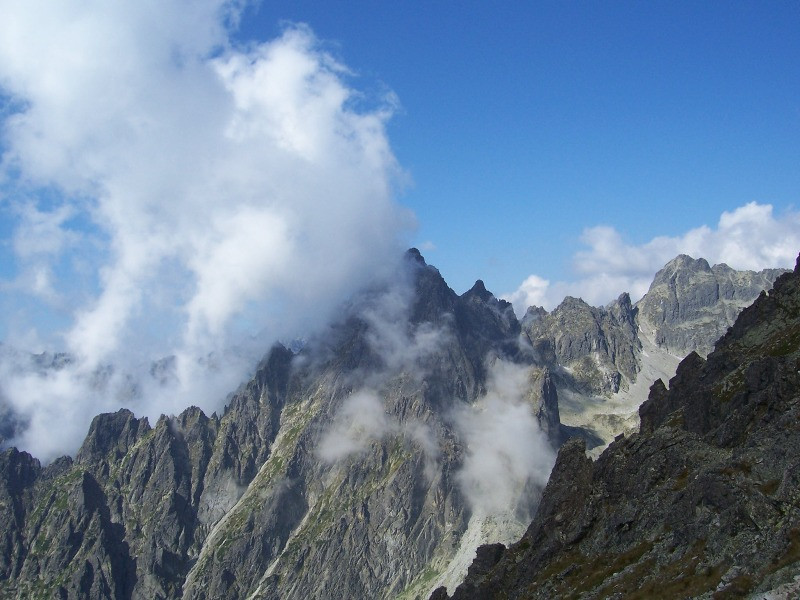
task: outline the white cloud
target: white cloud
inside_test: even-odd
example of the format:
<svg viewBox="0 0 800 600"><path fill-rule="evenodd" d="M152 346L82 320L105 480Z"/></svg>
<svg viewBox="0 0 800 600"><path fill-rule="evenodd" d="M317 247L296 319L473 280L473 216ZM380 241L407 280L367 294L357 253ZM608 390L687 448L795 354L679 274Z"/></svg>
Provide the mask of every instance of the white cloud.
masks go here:
<svg viewBox="0 0 800 600"><path fill-rule="evenodd" d="M533 413L533 407L525 401L529 386L529 367L497 360L489 371L486 395L473 405L461 407L454 412L454 421L467 451L463 465L458 474L458 481L473 511L482 516L513 516L515 512L526 512L537 499L530 488L540 491L546 483L555 460L555 454Z"/></svg>
<svg viewBox="0 0 800 600"><path fill-rule="evenodd" d="M550 291L550 281L534 274L527 277L516 291L511 294L506 295L503 297L514 304L516 313L520 312L519 308L523 306L523 311L530 306L548 306L550 302L548 295Z"/></svg>
<svg viewBox="0 0 800 600"><path fill-rule="evenodd" d="M418 245L418 249L422 252L434 252L438 249L436 245L432 240L427 240L422 242Z"/></svg>
<svg viewBox="0 0 800 600"><path fill-rule="evenodd" d="M336 414L332 422L320 439L315 453L326 463L335 463L352 456L362 454L369 449L371 443L379 442L391 436L398 436L407 444L417 447L422 453L425 462L424 473L430 481L438 468L439 448L435 434L427 424L417 419L406 419L402 421L396 416L387 411L379 393L369 388L362 388L346 398Z"/></svg>
<svg viewBox="0 0 800 600"><path fill-rule="evenodd" d="M0 282L0 290L7 292L19 292L35 297L55 306L61 304L61 299L54 286L54 264L65 250L74 248L82 237L76 232L68 228L65 223L73 216L74 210L69 205L62 205L50 210L41 210L32 202L12 202L9 207L9 212L17 222L17 226L11 238L10 245L19 263L18 273L14 279Z"/></svg>
<svg viewBox="0 0 800 600"><path fill-rule="evenodd" d="M438 327L430 323L413 324L410 320L410 311L416 292L407 272L397 272L391 284L384 290L373 295L365 305L358 307L359 317L370 326L366 333L366 339L372 351L378 355L382 362L382 368L371 374L371 378L380 381L401 371L420 379L425 373L427 359L441 349L451 335L450 331L443 327Z"/></svg>
<svg viewBox="0 0 800 600"><path fill-rule="evenodd" d="M74 242L79 235L75 232L65 228L64 223L73 215L74 211L69 205L63 205L51 211L40 211L34 204L28 203L19 207L20 222L13 236L13 248L18 257L25 259L45 255L57 255Z"/></svg>
<svg viewBox="0 0 800 600"><path fill-rule="evenodd" d="M71 324L63 333L65 347L79 357L72 382L78 386L84 374L107 362L131 368L159 356L177 355L181 382L170 394L130 408L151 411L151 416L193 403L217 409L225 392L195 384L203 378L197 357L216 356L225 382L243 375L243 362L225 350L247 335L287 338L322 322L342 299L400 255L406 217L392 198L401 175L384 130L396 101L392 95L375 99L372 108L352 108L369 104L352 85L350 71L322 49L306 26L289 26L278 39L241 48L232 44L225 23L236 22L241 2L214 0L123 3L89 2L0 2L0 87L18 109L2 121L1 205L18 196L34 197L44 190L59 197L55 210L41 197L17 223L14 246L19 276L15 290L55 298L69 289ZM80 259L72 253L75 235L97 250L81 267L90 269L85 288L74 294L75 279L57 265ZM8 385L10 400L18 409L45 418L44 405L28 403ZM66 398L63 386L41 381L55 404ZM75 437L62 442L63 451L75 450ZM8 329L31 332L33 322ZM90 225L68 229L70 219Z"/></svg>
<svg viewBox="0 0 800 600"><path fill-rule="evenodd" d="M379 397L374 391L364 389L356 392L345 400L333 424L320 441L317 450L320 457L327 462L335 462L353 454L363 452L371 442L379 440L391 431L395 430L395 426L391 423Z"/></svg>
<svg viewBox="0 0 800 600"><path fill-rule="evenodd" d="M581 297L592 305L606 304L624 291L629 292L635 302L645 294L655 273L670 260L679 254L687 254L695 258L704 258L711 264L725 263L736 269L758 270L776 267L792 267L800 249L800 213L791 211L775 216L771 205L751 202L730 212L723 212L715 228L701 226L676 237L660 236L640 245L630 245L617 230L608 226L597 226L584 230L581 240L587 249L577 252L574 258L574 270L578 278L571 281L550 282L535 275L528 277L516 291L503 296L513 303L518 314L523 314L528 306L537 305L551 310L567 295Z"/></svg>

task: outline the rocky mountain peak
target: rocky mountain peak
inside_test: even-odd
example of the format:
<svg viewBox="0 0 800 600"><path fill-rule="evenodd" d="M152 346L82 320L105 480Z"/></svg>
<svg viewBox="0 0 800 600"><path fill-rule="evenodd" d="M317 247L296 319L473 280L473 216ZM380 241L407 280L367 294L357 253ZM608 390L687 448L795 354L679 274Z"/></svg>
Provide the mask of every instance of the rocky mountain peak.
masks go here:
<svg viewBox="0 0 800 600"><path fill-rule="evenodd" d="M606 308L592 307L580 298L568 296L550 314L542 309L529 311L523 321L523 330L540 360L550 366L561 387L582 393L605 394L617 392L624 381L630 382L634 379L637 371L636 353L638 349L634 312L629 295L623 294Z"/></svg>
<svg viewBox="0 0 800 600"><path fill-rule="evenodd" d="M702 355L707 355L713 348L713 342L725 333L742 309L754 300L760 291L769 288L778 275L786 270L768 269L759 272L749 271L735 271L726 265L710 267L705 259L694 259L686 255L679 255L657 273L647 293L637 304L639 324L646 335L658 346L679 357L695 349Z"/></svg>
<svg viewBox="0 0 800 600"><path fill-rule="evenodd" d="M486 288L484 282L479 278L472 287L471 289L466 292L466 297L474 297L478 298L483 301L488 301L494 297Z"/></svg>
<svg viewBox="0 0 800 600"><path fill-rule="evenodd" d="M421 253L416 247L412 247L407 250L405 254L405 258L410 261L425 265L427 264L424 258Z"/></svg>
<svg viewBox="0 0 800 600"><path fill-rule="evenodd" d="M628 292L624 292L614 301L610 303L606 308L617 322L621 323L634 324L637 312L632 303L631 298Z"/></svg>
<svg viewBox="0 0 800 600"><path fill-rule="evenodd" d="M558 306L553 311L553 313L568 313L576 311L583 312L591 309L590 305L583 300L582 298L570 296L566 296Z"/></svg>
<svg viewBox="0 0 800 600"><path fill-rule="evenodd" d="M150 428L147 418L137 419L129 409L121 409L115 413L100 414L93 419L86 437L76 456L76 461L87 465L108 459L113 451L113 459L121 459L142 435L148 432Z"/></svg>
<svg viewBox="0 0 800 600"><path fill-rule="evenodd" d="M427 264L417 249L413 248L406 252L407 259L406 263L410 268L414 289L414 298L410 318L411 322L417 324L428 322L441 324L446 314L452 312L457 295L447 284L437 268Z"/></svg>
<svg viewBox="0 0 800 600"><path fill-rule="evenodd" d="M549 314L547 310L539 306L529 306L527 309L525 314L520 322L523 329L527 329L529 325L544 318Z"/></svg>
<svg viewBox="0 0 800 600"><path fill-rule="evenodd" d="M488 598L625 597L762 598L796 598L800 590L797 574L800 570L800 513L790 507L796 505L800 480L797 458L800 448L800 320L800 259L794 272L780 276L770 293L762 293L750 307L745 309L707 359L694 352L682 361L668 388L659 380L652 386L649 400L641 408L641 432L618 437L595 462L586 458L581 440L562 446L532 524L520 541L505 549L494 546L480 553L463 584L454 591L452 599ZM450 596L440 588L433 597L443 600Z"/></svg>
<svg viewBox="0 0 800 600"><path fill-rule="evenodd" d="M673 259L667 262L656 274L654 278L654 282L660 282L668 279L673 275L677 273L710 271L711 268L707 260L701 257L697 259L685 254L680 254Z"/></svg>

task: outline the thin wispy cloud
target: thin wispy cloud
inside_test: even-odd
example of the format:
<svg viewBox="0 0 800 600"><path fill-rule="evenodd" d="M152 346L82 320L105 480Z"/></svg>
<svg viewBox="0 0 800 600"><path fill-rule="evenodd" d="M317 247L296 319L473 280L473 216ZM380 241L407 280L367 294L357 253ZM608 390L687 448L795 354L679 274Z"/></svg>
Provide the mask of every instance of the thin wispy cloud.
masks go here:
<svg viewBox="0 0 800 600"><path fill-rule="evenodd" d="M439 443L429 424L422 418L398 415L391 410L391 401L394 394L392 382L409 377L421 384L430 369L430 363L440 352L445 352L453 334L447 327L437 327L429 323L414 324L411 319L411 310L417 295L414 280L416 265L404 262L382 289L373 290L356 299L349 308L351 316L362 322L366 328L363 333L369 357L363 356L364 362L370 366L367 371L360 368L347 376L355 391L343 400L321 438L316 451L318 456L327 463L335 463L354 456L358 457L368 450L372 443L395 437L420 450L424 456L426 477L432 478L438 466Z"/></svg>
<svg viewBox="0 0 800 600"><path fill-rule="evenodd" d="M100 2L4 3L0 35L0 85L7 107L3 114L0 208L14 223L14 273L1 284L16 306L36 298L57 309L67 324L54 339L33 322L7 325L11 343L42 339L77 358L55 381L45 377L37 394L54 402L82 403L80 392L68 393L67 377L79 391L99 365L112 364L122 370L138 368L156 357L176 356L174 388L132 408L154 415L194 404L217 409L225 390L206 386L209 356L219 371L214 380L234 384L250 363L229 350L260 334L273 339L295 335L325 321L333 307L400 255L403 233L411 219L393 200L402 175L384 130L397 100L391 95L366 99L349 69L325 50L306 25L289 25L277 39L240 48L231 41L230 25L238 20L242 2L204 1L187 4L175 1L118 5ZM46 418L48 401L35 402L17 395L13 379L5 378L5 395L16 410L29 414L32 429L21 444L37 452L36 442L59 420ZM89 416L116 403L92 393L91 407L74 409ZM61 451L75 450L75 436L54 445Z"/></svg>
<svg viewBox="0 0 800 600"><path fill-rule="evenodd" d="M554 308L567 295L579 297L594 305L604 305L624 291L629 292L635 302L645 294L657 270L678 254L687 254L695 258L704 258L711 264L724 263L735 269L756 270L778 267L792 267L800 249L800 213L789 211L775 216L772 205L751 202L730 212L723 212L715 228L703 225L678 236L659 236L639 246L626 242L622 234L613 227L604 225L585 229L580 240L587 248L576 253L573 260L574 280L551 282L534 274L528 277L517 290L503 296L513 303L517 314L523 314L528 306L543 306L548 310Z"/></svg>

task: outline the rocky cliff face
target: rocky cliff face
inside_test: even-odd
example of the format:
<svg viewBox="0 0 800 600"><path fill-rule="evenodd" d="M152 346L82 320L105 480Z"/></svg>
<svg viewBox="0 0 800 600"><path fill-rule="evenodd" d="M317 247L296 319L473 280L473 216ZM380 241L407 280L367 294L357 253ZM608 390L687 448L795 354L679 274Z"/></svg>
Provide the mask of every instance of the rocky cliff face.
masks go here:
<svg viewBox="0 0 800 600"><path fill-rule="evenodd" d="M586 457L583 441L575 439L562 446L537 513L525 535L508 549L497 545L481 549L467 579L453 594L454 599L474 598L741 597L756 593L754 597L793 598L800 592L796 577L800 570L800 427L800 258L794 272L780 276L770 294L761 294L720 340L707 360L694 352L682 361L668 389L660 382L653 385L648 401L641 406L641 432L618 439L594 462ZM442 599L449 597L441 588L432 597Z"/></svg>
<svg viewBox="0 0 800 600"><path fill-rule="evenodd" d="M621 385L627 385L636 378L638 367L637 355L641 345L637 337L637 325L629 294L625 293L605 308L591 307L580 299L568 297L550 314L537 307L530 309L522 321L522 327L541 361L557 371L564 385L586 393L599 395L618 392Z"/></svg>
<svg viewBox="0 0 800 600"><path fill-rule="evenodd" d="M694 350L704 357L713 350L713 345L731 326L742 309L750 304L761 291L770 288L772 283L785 270L777 269L767 269L759 272L749 271L736 271L724 264L710 266L705 259L694 259L685 255L679 255L657 273L648 292L637 305L639 326L659 346L671 353L682 357Z"/></svg>
<svg viewBox="0 0 800 600"><path fill-rule="evenodd" d="M221 417L192 408L152 423L125 410L96 417L75 459L65 457L45 466L26 453L11 448L0 454L0 510L1 514L0 596L12 598L424 598L442 582L453 588L461 580L477 546L488 541L512 542L525 532L555 458L554 449L574 433L595 446L603 441L581 427L563 425L562 417L570 402L588 395L608 399L635 389L646 372L636 310L626 293L606 308L591 307L573 298L551 313L535 309L520 323L508 303L493 296L480 281L458 297L417 251L409 251L395 286L369 289L344 309L340 320L296 353L277 345L259 364L252 379L231 395ZM575 450L561 455L592 477L592 466ZM57 368L62 355L31 357L38 368ZM501 546L481 553L483 566L506 556ZM645 423L655 422L657 411L645 412Z"/></svg>
<svg viewBox="0 0 800 600"><path fill-rule="evenodd" d="M595 456L620 432L633 432L638 426L638 406L646 399L650 384L656 380L668 381L674 374L679 360L692 351L706 357L716 341L733 323L740 311L749 304L785 270L769 269L760 272L736 271L723 264L710 267L706 261L681 255L669 262L656 275L648 293L633 306L627 293L605 307L592 307L579 299L568 297L550 313L539 307L531 307L521 322L522 330L537 353L537 360L549 366L560 398L562 420L566 426L576 426L593 433L595 437L588 437Z"/></svg>
<svg viewBox="0 0 800 600"><path fill-rule="evenodd" d="M476 546L496 534L509 540L521 534L555 455L544 431L559 437L558 400L547 370L534 366L530 349L519 342L520 327L509 304L492 296L479 281L468 293L458 297L417 252L410 252L405 262L406 287L370 290L349 307L341 320L295 355L281 346L274 348L259 366L253 379L232 395L221 418L191 407L176 417L163 417L153 425L125 410L96 417L75 459L63 458L45 467L26 453L10 449L0 455L0 509L3 513L3 551L0 557L0 596L21 598L262 598L425 597L446 572L458 580L463 574L449 566L458 555L471 556ZM498 490L482 490L474 477L483 467L474 452L489 460L494 451L474 419L484 404L527 423L525 449L531 452L520 471L511 472L507 512L481 502ZM504 450L506 459L517 462L512 450ZM491 375L502 366L503 377Z"/></svg>

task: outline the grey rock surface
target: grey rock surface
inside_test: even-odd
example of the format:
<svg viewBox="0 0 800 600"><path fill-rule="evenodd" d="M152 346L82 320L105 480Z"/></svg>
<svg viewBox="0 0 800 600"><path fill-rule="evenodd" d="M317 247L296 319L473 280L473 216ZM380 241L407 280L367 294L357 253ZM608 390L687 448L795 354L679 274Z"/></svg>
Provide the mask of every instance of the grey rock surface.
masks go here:
<svg viewBox="0 0 800 600"><path fill-rule="evenodd" d="M550 366L565 386L591 394L604 394L618 392L621 385L626 385L635 378L638 371L637 355L640 348L634 311L629 294L625 293L605 308L591 307L581 299L568 297L549 314L540 308L529 309L522 321L522 329L533 347L539 361Z"/></svg>
<svg viewBox="0 0 800 600"><path fill-rule="evenodd" d="M586 458L581 439L563 445L533 521L521 540L501 552L491 548L492 561L480 560L451 598L616 598L639 597L696 598L761 597L772 590L789 589L800 572L800 404L800 257L795 272L781 276L769 294L762 293L739 317L706 360L694 352L682 362L668 389L656 383L648 401L641 406L641 432L626 438L621 436L594 462ZM449 598L442 590L436 590L436 599Z"/></svg>
<svg viewBox="0 0 800 600"><path fill-rule="evenodd" d="M722 336L733 323L741 310L755 299L761 291L769 289L776 278L786 271L782 269L768 269L760 271L736 271L724 264L710 266L706 260L680 255L671 261L657 273L646 295L637 304L639 323L643 330L652 336L656 343L675 355L684 356L694 350L704 357L712 351L714 342Z"/></svg>
<svg viewBox="0 0 800 600"><path fill-rule="evenodd" d="M191 406L176 416L162 416L154 425L126 410L97 416L74 460L65 456L44 467L28 454L9 447L0 454L0 598L426 598L459 552L464 552L474 511L459 478L471 451L455 415L479 402L490 391L492 366L498 361L524 371L526 386L521 398L554 448L574 433L597 445L592 433L561 423L559 387L606 395L628 385L638 374L637 311L626 294L602 309L569 298L552 313L533 308L520 323L508 303L493 296L480 280L461 297L449 288L438 271L413 250L405 257L399 289L374 288L355 298L330 328L293 352L278 344L259 363L252 378L231 394L220 417ZM571 486L566 494L545 496L545 511L576 510L590 501L576 485L597 473L578 442L570 442L559 457ZM505 551L496 545L482 551L470 578L479 579L504 561ZM36 368L59 369L67 355L39 355L27 358ZM665 410L644 408L645 427L660 432ZM535 507L541 487L526 483L525 506ZM155 364L151 375L157 379L170 377L170 359ZM643 478L652 464L637 456L636 475ZM745 381L772 377L771 371L746 372ZM664 406L681 405L663 388ZM574 533L565 529L559 535L566 540ZM690 422L703 421L688 412Z"/></svg>

